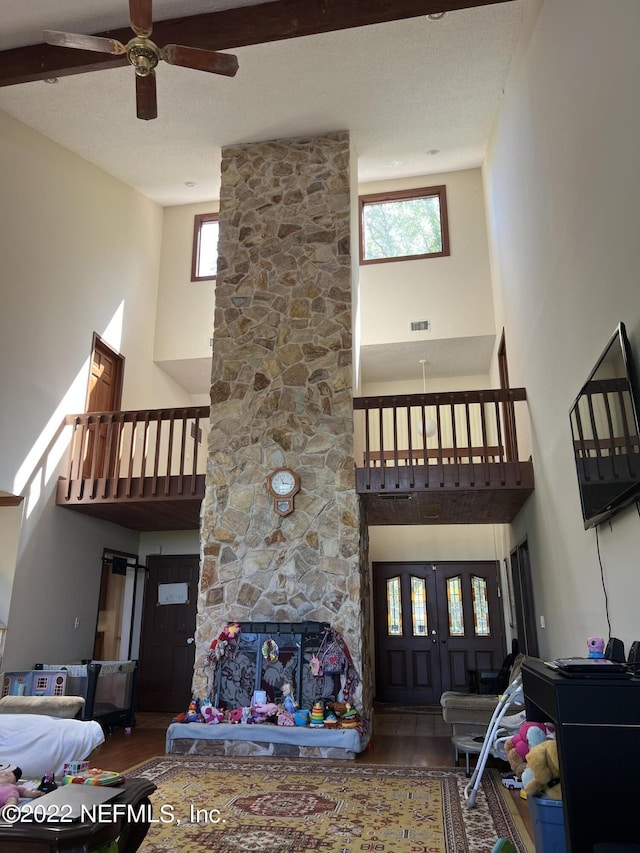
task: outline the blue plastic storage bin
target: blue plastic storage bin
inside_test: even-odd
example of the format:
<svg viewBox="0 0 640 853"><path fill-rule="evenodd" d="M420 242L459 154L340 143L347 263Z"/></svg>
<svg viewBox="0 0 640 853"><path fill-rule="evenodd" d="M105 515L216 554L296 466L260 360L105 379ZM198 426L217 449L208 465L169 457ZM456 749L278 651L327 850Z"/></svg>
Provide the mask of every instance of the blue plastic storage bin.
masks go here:
<svg viewBox="0 0 640 853"><path fill-rule="evenodd" d="M528 796L527 802L531 819L536 853L566 853L563 807L562 801L548 799L537 796Z"/></svg>

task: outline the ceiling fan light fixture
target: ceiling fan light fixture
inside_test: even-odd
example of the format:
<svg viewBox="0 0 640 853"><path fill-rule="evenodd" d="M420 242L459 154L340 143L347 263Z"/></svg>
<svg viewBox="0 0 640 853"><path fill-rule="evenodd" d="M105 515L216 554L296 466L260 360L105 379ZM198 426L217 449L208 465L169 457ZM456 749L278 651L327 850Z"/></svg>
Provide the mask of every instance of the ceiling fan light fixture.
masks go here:
<svg viewBox="0 0 640 853"><path fill-rule="evenodd" d="M152 73L158 64L160 59L160 55L159 50L153 42L142 37L132 39L128 44L126 51L128 61L134 68L136 75L141 77L145 77Z"/></svg>
<svg viewBox="0 0 640 853"><path fill-rule="evenodd" d="M170 44L160 48L150 39L152 28L152 0L129 0L130 24L135 35L126 45L115 39L99 36L63 32L55 30L43 30L43 41L52 46L101 52L117 56L125 54L135 71L136 93L136 114L139 119L148 120L158 118L155 70L161 59L169 64L220 75L234 77L238 70L238 61L235 55L181 45ZM52 83L57 82L57 78L51 78L46 81Z"/></svg>

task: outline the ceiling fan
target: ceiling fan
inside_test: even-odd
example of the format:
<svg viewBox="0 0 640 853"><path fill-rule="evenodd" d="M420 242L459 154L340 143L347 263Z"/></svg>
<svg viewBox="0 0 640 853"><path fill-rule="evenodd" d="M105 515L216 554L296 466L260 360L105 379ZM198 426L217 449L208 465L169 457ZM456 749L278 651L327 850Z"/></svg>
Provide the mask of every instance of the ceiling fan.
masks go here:
<svg viewBox="0 0 640 853"><path fill-rule="evenodd" d="M90 50L118 55L125 54L130 64L134 67L136 76L136 95L137 117L146 120L155 119L157 115L157 102L155 69L161 59L170 64L233 77L239 68L237 58L231 54L172 44L159 47L150 39L152 28L152 0L129 0L130 25L135 35L126 45L117 40L103 37L45 30L43 34L44 41L50 45Z"/></svg>

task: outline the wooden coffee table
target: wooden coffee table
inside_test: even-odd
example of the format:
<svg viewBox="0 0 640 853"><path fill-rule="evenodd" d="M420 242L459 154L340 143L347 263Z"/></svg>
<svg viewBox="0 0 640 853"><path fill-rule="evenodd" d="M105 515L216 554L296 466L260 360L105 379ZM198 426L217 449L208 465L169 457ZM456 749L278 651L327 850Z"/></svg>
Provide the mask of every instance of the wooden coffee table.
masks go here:
<svg viewBox="0 0 640 853"><path fill-rule="evenodd" d="M149 798L156 788L155 784L143 777L127 779L124 785L118 788L121 792L100 809L101 822L86 821L62 824L51 823L21 822L8 826L0 825L0 853L87 853L119 837L118 853L135 853L144 839L149 828L152 809ZM120 807L113 809L112 819L108 819L110 805Z"/></svg>

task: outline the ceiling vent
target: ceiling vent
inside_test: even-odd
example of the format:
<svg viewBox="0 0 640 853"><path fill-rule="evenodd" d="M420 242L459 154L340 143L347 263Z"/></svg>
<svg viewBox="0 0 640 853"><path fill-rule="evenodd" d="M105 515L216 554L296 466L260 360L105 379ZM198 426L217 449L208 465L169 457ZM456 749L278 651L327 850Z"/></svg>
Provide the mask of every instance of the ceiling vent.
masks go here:
<svg viewBox="0 0 640 853"><path fill-rule="evenodd" d="M415 321L411 321L410 328L412 332L421 331L430 331L431 325L429 320L419 320Z"/></svg>

